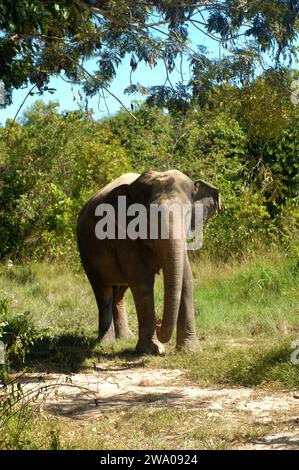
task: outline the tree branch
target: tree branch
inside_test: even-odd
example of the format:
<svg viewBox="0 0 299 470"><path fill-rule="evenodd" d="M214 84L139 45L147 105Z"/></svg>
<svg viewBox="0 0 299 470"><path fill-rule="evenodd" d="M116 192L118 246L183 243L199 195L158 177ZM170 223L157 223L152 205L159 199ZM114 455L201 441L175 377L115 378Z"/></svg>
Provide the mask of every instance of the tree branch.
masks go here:
<svg viewBox="0 0 299 470"><path fill-rule="evenodd" d="M36 86L35 84L29 91L22 102L17 111L10 125L6 135L6 139L8 140L11 130L16 120L18 115L24 104Z"/></svg>
<svg viewBox="0 0 299 470"><path fill-rule="evenodd" d="M77 62L68 54L64 52L65 57L66 57L74 64L81 69L82 72L94 81L98 82L103 90L104 90L110 95L125 109L127 113L137 121L137 119L135 115L131 113L131 112L117 96L112 92L95 77L84 67Z"/></svg>
<svg viewBox="0 0 299 470"><path fill-rule="evenodd" d="M106 10L100 9L101 8L91 6L80 0L73 0L76 5L89 12L90 13L97 14L95 15L99 14L110 21L116 23L118 22L115 18L110 15Z"/></svg>

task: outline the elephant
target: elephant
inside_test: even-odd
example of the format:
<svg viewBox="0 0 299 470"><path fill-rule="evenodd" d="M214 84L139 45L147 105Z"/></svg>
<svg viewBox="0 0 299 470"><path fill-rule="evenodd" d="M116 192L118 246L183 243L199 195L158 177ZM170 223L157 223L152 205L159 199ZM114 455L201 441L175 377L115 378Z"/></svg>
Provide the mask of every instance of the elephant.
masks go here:
<svg viewBox="0 0 299 470"><path fill-rule="evenodd" d="M160 172L150 170L140 175L135 173L124 174L96 193L82 208L78 218L77 227L78 247L83 267L93 290L98 307L99 337L100 341L112 341L118 338L129 338L133 336L128 324L124 296L127 289L131 289L137 313L138 325L138 338L136 353L161 355L165 354L164 344L169 341L176 326L177 330L176 344L178 349L188 351L197 351L200 347L196 334L193 298L193 279L184 237L174 237L174 219L170 218L168 223L169 235L167 239L159 235L154 239L134 239L117 235L114 239L99 239L96 235L96 226L99 219L96 208L103 204L109 204L117 211L119 196L124 196L130 204L141 204L145 206L147 215L151 204L162 204L168 208L172 203L187 204L193 208L198 204L202 204L204 221L216 214L224 211L219 190L214 186L202 180L192 181L188 176L177 170L171 170ZM164 305L162 321L156 322L154 300L154 278L162 270L163 274L164 288Z"/></svg>

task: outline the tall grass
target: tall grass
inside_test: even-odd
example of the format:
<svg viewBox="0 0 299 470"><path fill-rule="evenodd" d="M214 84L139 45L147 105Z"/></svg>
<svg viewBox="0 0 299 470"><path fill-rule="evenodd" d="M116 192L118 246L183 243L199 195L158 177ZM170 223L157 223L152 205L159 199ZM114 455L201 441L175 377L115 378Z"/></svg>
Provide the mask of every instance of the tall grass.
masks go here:
<svg viewBox="0 0 299 470"><path fill-rule="evenodd" d="M286 334L299 331L298 315L299 311L299 260L276 251L241 262L232 264L216 264L199 258L191 264L195 281L194 300L198 331L202 335L219 335L246 336ZM0 269L0 297L9 298L12 315L30 310L35 325L54 334L68 334L72 332L81 332L87 335L95 335L97 328L97 307L89 284L82 270L60 264L40 263L31 263L27 265L16 265L9 267L2 265ZM155 291L156 312L158 317L163 313L163 285L161 276L157 276ZM136 330L136 316L132 296L128 294L128 312L132 328Z"/></svg>
<svg viewBox="0 0 299 470"><path fill-rule="evenodd" d="M192 266L195 288L194 297L197 327L199 335L220 335L241 336L278 335L299 332L299 258L288 256L279 252L270 252L230 264L216 263L198 258L192 262ZM163 293L162 280L158 278L156 292L156 302L158 314L161 315L163 308Z"/></svg>

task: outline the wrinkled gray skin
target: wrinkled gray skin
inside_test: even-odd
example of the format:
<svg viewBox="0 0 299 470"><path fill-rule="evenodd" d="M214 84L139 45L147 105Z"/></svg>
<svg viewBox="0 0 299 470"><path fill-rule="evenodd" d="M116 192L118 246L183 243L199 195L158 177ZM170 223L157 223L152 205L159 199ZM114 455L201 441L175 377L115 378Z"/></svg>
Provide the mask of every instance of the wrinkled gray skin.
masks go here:
<svg viewBox="0 0 299 470"><path fill-rule="evenodd" d="M175 203L200 203L204 205L204 220L223 210L219 191L215 187L201 180L194 182L176 169L164 172L149 171L141 175L131 173L125 174L106 186L92 197L81 210L78 220L77 229L78 244L82 263L95 295L99 312L99 339L109 341L118 338L128 338L132 336L127 320L124 297L126 291L129 286L133 295L137 312L139 329L136 351L140 353L153 354L164 354L165 350L163 344L169 341L176 326L177 328L177 348L194 351L199 347L195 329L193 297L193 279L183 237L178 240L173 238L173 224L169 224L169 239L145 240L107 240L98 240L95 235L95 226L100 217L95 217L95 209L101 203L113 204L117 215L117 200L120 195L128 197L128 204L139 203L147 206L152 203L168 205ZM164 306L162 322L157 327L154 304L154 276L161 270L163 271L164 285Z"/></svg>

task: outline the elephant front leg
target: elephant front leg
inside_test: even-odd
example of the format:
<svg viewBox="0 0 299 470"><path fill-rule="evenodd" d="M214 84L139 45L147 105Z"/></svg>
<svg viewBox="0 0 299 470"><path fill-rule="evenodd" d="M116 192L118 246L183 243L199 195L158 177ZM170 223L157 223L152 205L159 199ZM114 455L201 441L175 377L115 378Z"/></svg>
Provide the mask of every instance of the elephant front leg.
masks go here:
<svg viewBox="0 0 299 470"><path fill-rule="evenodd" d="M115 337L118 339L126 339L131 338L134 336L130 329L128 325L128 321L126 311L125 300L124 296L126 291L129 288L126 286L121 286L119 287L114 287L113 292L113 317L114 321Z"/></svg>
<svg viewBox="0 0 299 470"><path fill-rule="evenodd" d="M115 333L113 319L113 307L112 288L99 289L97 285L94 291L98 308L98 322L99 326L98 333L98 338L103 342L113 342L115 339Z"/></svg>
<svg viewBox="0 0 299 470"><path fill-rule="evenodd" d="M115 340L115 335L113 319L113 307L112 286L103 286L101 277L98 270L94 268L87 267L87 263L84 263L85 270L93 290L96 300L98 308L98 337L101 341L106 342L110 342Z"/></svg>
<svg viewBox="0 0 299 470"><path fill-rule="evenodd" d="M186 351L197 351L201 349L196 333L194 309L193 290L193 279L190 264L186 253L184 264L184 271L182 291L180 306L177 325L177 348Z"/></svg>
<svg viewBox="0 0 299 470"><path fill-rule="evenodd" d="M156 334L156 320L154 306L153 279L151 282L145 284L132 287L131 288L137 312L138 319L139 335L136 351L141 354L165 355L165 351L164 346L159 341Z"/></svg>

